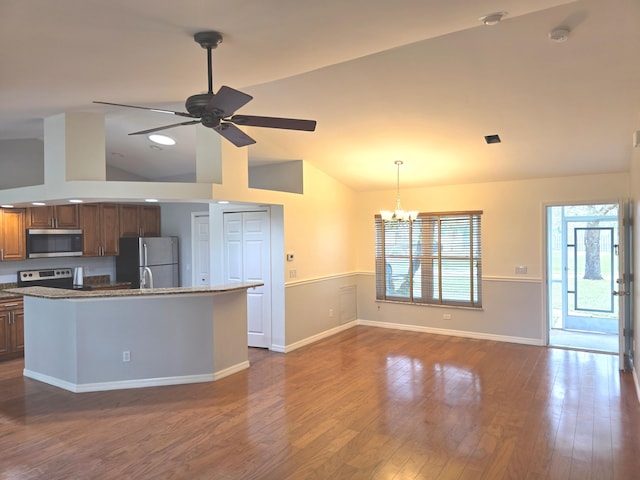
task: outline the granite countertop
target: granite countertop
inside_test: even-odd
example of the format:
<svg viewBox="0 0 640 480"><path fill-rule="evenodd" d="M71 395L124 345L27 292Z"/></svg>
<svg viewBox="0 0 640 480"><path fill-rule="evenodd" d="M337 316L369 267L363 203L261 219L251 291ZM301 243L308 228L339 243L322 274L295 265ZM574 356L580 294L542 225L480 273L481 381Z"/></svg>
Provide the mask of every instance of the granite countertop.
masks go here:
<svg viewBox="0 0 640 480"><path fill-rule="evenodd" d="M235 283L211 286L193 287L185 287L142 289L93 290L74 290L60 289L45 287L31 287L13 288L7 289L0 293L16 296L30 296L51 299L83 299L113 297L130 297L151 296L192 294L213 293L223 293L249 289L263 285L263 283L243 283Z"/></svg>
<svg viewBox="0 0 640 480"><path fill-rule="evenodd" d="M0 300L16 298L18 298L22 297L22 294L10 293L4 291L0 291Z"/></svg>
<svg viewBox="0 0 640 480"><path fill-rule="evenodd" d="M96 289L103 288L115 288L122 287L123 289L127 289L131 287L131 282L126 282L116 281L112 282L109 275L100 275L96 276L92 276L84 277L84 284ZM18 289L17 282L11 282L7 283L0 283L0 300L15 298L19 298L23 296L23 293L17 293Z"/></svg>

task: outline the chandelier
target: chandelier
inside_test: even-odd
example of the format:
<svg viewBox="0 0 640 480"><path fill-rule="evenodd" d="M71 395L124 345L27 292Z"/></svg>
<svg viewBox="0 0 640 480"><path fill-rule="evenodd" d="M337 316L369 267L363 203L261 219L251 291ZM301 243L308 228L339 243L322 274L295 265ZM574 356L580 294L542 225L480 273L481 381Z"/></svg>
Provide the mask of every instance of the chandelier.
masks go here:
<svg viewBox="0 0 640 480"><path fill-rule="evenodd" d="M396 205L394 211L383 210L379 211L383 221L413 221L417 218L419 211L406 211L402 209L400 199L400 166L404 163L400 160L396 160L394 163L397 165L397 188Z"/></svg>

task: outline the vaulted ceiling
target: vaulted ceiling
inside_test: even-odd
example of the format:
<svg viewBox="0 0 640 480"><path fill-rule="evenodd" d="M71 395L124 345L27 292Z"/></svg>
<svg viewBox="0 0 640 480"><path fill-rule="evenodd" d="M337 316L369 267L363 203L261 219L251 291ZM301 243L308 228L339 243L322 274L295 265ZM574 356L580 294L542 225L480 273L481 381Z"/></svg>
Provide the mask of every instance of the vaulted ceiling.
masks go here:
<svg viewBox="0 0 640 480"><path fill-rule="evenodd" d="M403 159L403 186L459 183L627 171L632 157L633 133L640 128L640 3L636 0L501 0L328 0L320 2L293 0L83 0L0 0L0 141L43 137L43 118L63 112L81 111L104 112L107 131L107 163L148 179L186 176L193 172L195 126L165 130L178 144L158 151L145 136L128 137L127 133L177 122L176 118L165 114L92 104L96 100L184 111L184 99L207 90L206 52L192 40L194 32L220 30L225 40L213 53L214 91L225 84L255 97L239 113L318 120L315 133L243 127L258 142L248 148L250 164L304 159L356 190L394 188L396 159ZM496 11L508 12L497 26L485 26L479 18ZM566 42L551 42L548 32L561 26L571 31ZM484 135L499 134L501 144L486 144Z"/></svg>

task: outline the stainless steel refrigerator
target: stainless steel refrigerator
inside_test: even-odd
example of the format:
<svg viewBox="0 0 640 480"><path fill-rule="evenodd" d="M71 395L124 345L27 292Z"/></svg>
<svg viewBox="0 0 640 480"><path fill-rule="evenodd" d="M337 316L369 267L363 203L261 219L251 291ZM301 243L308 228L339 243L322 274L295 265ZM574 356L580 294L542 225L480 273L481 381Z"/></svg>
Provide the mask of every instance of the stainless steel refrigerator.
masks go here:
<svg viewBox="0 0 640 480"><path fill-rule="evenodd" d="M119 254L116 258L116 281L122 281L131 282L132 288L150 288L179 287L179 262L178 237L128 237L120 238L119 249Z"/></svg>

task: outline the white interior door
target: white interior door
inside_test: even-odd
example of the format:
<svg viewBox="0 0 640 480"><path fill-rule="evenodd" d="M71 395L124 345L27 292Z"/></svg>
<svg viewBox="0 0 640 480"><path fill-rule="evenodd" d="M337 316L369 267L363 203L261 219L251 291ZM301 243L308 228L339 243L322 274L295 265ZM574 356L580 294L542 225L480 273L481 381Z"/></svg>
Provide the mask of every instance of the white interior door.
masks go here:
<svg viewBox="0 0 640 480"><path fill-rule="evenodd" d="M270 266L270 230L269 215L267 211L255 212L227 212L223 214L224 257L225 275L225 282L262 282L263 286L254 288L247 291L248 334L248 345L252 347L269 348L271 343Z"/></svg>
<svg viewBox="0 0 640 480"><path fill-rule="evenodd" d="M195 215L193 223L193 237L192 241L193 261L193 271L192 284L195 286L206 286L210 285L210 246L209 215Z"/></svg>

